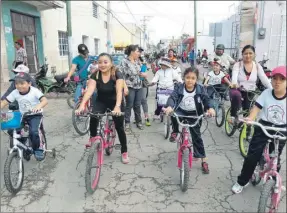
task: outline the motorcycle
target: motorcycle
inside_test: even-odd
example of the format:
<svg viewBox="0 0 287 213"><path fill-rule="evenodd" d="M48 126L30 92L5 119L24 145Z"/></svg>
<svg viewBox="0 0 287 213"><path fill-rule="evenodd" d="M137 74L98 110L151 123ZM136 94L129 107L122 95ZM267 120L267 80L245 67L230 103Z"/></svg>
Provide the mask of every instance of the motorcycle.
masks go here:
<svg viewBox="0 0 287 213"><path fill-rule="evenodd" d="M75 92L76 86L75 82L71 81L70 81L67 83L64 82L64 79L67 75L67 73L59 75L54 75L54 81L50 78L46 77L48 69L48 63L47 65L46 60L45 58L45 63L44 65L40 67L40 71L37 74L36 72L35 78L37 86L43 93L44 94L52 92L57 93L65 93L70 94L74 92ZM55 74L55 72L52 73Z"/></svg>
<svg viewBox="0 0 287 213"><path fill-rule="evenodd" d="M258 64L262 67L265 74L270 82L271 82L271 70L265 65L266 63L269 59L263 59L263 60L258 62ZM265 89L265 87L264 86L260 80L259 78L257 82L257 87L260 91L264 91Z"/></svg>

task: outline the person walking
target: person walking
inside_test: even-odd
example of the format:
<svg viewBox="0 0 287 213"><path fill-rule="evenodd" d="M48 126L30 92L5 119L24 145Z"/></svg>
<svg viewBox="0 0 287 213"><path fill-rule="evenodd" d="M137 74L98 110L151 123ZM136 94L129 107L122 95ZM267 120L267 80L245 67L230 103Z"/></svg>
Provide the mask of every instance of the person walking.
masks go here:
<svg viewBox="0 0 287 213"><path fill-rule="evenodd" d="M142 98L142 82L141 78L145 78L148 74L141 72L141 66L139 62L140 53L138 45L130 45L126 47L125 54L128 56L122 60L119 66L119 70L122 72L129 91L128 95L126 97L125 121L125 128L127 133L131 131L130 121L131 113L131 109L133 108L135 115L136 125L139 129L143 130L141 115L141 107L140 109Z"/></svg>
<svg viewBox="0 0 287 213"><path fill-rule="evenodd" d="M16 68L19 66L17 65L24 64L26 66L28 65L27 56L26 50L23 48L20 42L16 41L15 44L16 51L15 52L15 61L13 63L14 68Z"/></svg>

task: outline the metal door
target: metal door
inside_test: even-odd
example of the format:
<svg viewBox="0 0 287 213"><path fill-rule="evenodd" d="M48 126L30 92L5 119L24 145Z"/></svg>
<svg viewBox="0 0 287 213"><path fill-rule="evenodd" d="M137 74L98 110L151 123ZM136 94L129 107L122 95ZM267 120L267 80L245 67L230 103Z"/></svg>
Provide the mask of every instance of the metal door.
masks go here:
<svg viewBox="0 0 287 213"><path fill-rule="evenodd" d="M286 65L286 15L278 14L273 14L272 17L270 32L270 36L268 52L269 61L268 66L272 69L278 66L282 65Z"/></svg>
<svg viewBox="0 0 287 213"><path fill-rule="evenodd" d="M32 36L25 36L24 39L24 44L27 54L28 68L29 66L30 72L31 73L36 73L37 68L36 51L35 39L34 35L30 35Z"/></svg>

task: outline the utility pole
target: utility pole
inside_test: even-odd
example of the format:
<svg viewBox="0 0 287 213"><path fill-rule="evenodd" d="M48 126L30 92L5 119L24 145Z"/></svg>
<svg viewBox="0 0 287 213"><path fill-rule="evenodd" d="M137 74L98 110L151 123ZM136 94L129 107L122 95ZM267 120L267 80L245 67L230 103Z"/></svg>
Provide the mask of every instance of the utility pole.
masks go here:
<svg viewBox="0 0 287 213"><path fill-rule="evenodd" d="M217 24L215 22L214 27L214 52L216 48L216 26Z"/></svg>
<svg viewBox="0 0 287 213"><path fill-rule="evenodd" d="M110 54L110 50L111 38L111 29L110 24L111 26L110 20L111 22L110 18L111 2L109 1L107 1L107 53Z"/></svg>
<svg viewBox="0 0 287 213"><path fill-rule="evenodd" d="M196 0L194 0L194 56L197 52L197 9L196 9L197 7ZM196 65L196 57L194 60L194 65Z"/></svg>
<svg viewBox="0 0 287 213"><path fill-rule="evenodd" d="M144 30L143 34L144 32L143 39L143 49L146 49L146 37L147 31L146 33L147 27L146 22L149 20L147 19L151 16L144 16L142 20L141 20L143 23L142 28L143 26L143 32Z"/></svg>
<svg viewBox="0 0 287 213"><path fill-rule="evenodd" d="M68 0L66 2L66 8L67 22L67 26L68 42L68 59L69 67L71 66L72 60L72 32L71 15L71 2L72 1Z"/></svg>

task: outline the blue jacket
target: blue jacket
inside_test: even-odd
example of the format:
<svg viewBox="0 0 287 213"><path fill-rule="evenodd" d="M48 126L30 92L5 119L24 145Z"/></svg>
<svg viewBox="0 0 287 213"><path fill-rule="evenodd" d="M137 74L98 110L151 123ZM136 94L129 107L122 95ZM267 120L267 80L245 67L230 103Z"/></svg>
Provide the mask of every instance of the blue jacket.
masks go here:
<svg viewBox="0 0 287 213"><path fill-rule="evenodd" d="M196 108L198 115L201 115L210 108L214 108L212 104L208 95L201 84L196 84L196 93L194 97L195 101ZM180 83L176 85L173 92L170 96L167 101L166 107L171 107L175 110L178 108L184 96L184 94L185 84Z"/></svg>
<svg viewBox="0 0 287 213"><path fill-rule="evenodd" d="M194 56L196 56L195 52L191 51L189 54L189 58L190 60L194 60L196 57Z"/></svg>

